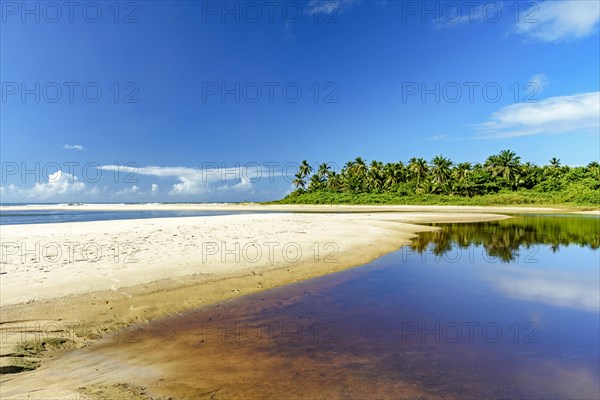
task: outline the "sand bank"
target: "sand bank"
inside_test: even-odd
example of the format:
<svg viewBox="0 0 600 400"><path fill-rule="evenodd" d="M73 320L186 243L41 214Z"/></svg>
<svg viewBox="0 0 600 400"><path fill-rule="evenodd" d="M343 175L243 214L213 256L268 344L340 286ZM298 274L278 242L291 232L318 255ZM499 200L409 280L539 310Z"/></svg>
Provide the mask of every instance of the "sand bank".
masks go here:
<svg viewBox="0 0 600 400"><path fill-rule="evenodd" d="M0 238L2 243L1 286L0 300L3 306L40 301L99 291L113 291L116 297L132 297L127 288L168 279L186 284L185 279L193 276L214 279L225 276L254 275L270 270L290 269L290 275L310 264L316 275L362 264L399 247L417 232L428 229L406 223L457 221L476 221L504 218L498 215L486 214L396 213L368 214L261 214L85 222L52 224L11 225L2 227Z"/></svg>

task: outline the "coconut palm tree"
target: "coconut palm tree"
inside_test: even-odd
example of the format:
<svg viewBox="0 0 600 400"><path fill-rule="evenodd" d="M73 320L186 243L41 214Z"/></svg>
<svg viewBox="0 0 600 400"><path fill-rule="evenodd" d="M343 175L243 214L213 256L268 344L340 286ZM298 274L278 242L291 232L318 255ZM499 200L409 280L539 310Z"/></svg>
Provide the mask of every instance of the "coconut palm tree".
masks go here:
<svg viewBox="0 0 600 400"><path fill-rule="evenodd" d="M299 172L295 174L295 178L292 182L296 187L298 191L304 191L306 187L306 182L302 173Z"/></svg>
<svg viewBox="0 0 600 400"><path fill-rule="evenodd" d="M344 166L341 171L341 175L342 175L344 179L347 179L349 175L351 175L354 168L355 162L353 161L349 161L345 163Z"/></svg>
<svg viewBox="0 0 600 400"><path fill-rule="evenodd" d="M498 155L490 155L486 160L483 166L486 171L492 174L493 177L497 176L499 160L498 159Z"/></svg>
<svg viewBox="0 0 600 400"><path fill-rule="evenodd" d="M451 182L452 192L461 195L471 195L470 189L470 185L468 183L468 179L471 173L471 163L467 162L463 162L458 164L452 171Z"/></svg>
<svg viewBox="0 0 600 400"><path fill-rule="evenodd" d="M453 169L452 173L453 172L454 179L458 181L466 179L469 175L471 171L472 165L471 167L471 163L468 162L458 163L457 166Z"/></svg>
<svg viewBox="0 0 600 400"><path fill-rule="evenodd" d="M527 163L522 164L520 170L520 175L517 181L517 187L532 188L538 181L538 177L541 169L534 164L530 162L525 162Z"/></svg>
<svg viewBox="0 0 600 400"><path fill-rule="evenodd" d="M560 159L554 157L549 160L549 162L551 167L556 168L560 167L561 165Z"/></svg>
<svg viewBox="0 0 600 400"><path fill-rule="evenodd" d="M312 167L308 164L307 160L303 160L299 168L299 172L301 175L303 179L312 173Z"/></svg>
<svg viewBox="0 0 600 400"><path fill-rule="evenodd" d="M316 174L311 177L311 178L309 182L308 191L316 191L320 190L324 188L326 183L324 178L317 174Z"/></svg>
<svg viewBox="0 0 600 400"><path fill-rule="evenodd" d="M354 162L354 170L357 175L362 175L366 173L367 171L367 166L365 160L361 157L357 157Z"/></svg>
<svg viewBox="0 0 600 400"><path fill-rule="evenodd" d="M378 192L382 189L384 184L383 169L383 163L377 160L373 160L370 165L368 169L367 176L367 186L369 191L373 191Z"/></svg>
<svg viewBox="0 0 600 400"><path fill-rule="evenodd" d="M326 182L326 185L327 189L335 191L339 191L343 188L342 181L340 175L335 172L336 171L331 171Z"/></svg>
<svg viewBox="0 0 600 400"><path fill-rule="evenodd" d="M428 168L427 161L422 158L414 158L414 157L409 160L408 170L416 180L417 187L419 186L421 181L427 176L428 172Z"/></svg>
<svg viewBox="0 0 600 400"><path fill-rule="evenodd" d="M394 187L400 183L406 181L406 177L404 164L401 161L396 163L388 163L384 166L383 171L383 184L385 189L389 190L393 190Z"/></svg>
<svg viewBox="0 0 600 400"><path fill-rule="evenodd" d="M416 192L418 194L434 194L438 191L439 187L435 184L434 183L431 177L432 176L427 175L421 182L419 186L417 187Z"/></svg>
<svg viewBox="0 0 600 400"><path fill-rule="evenodd" d="M447 182L451 175L451 169L453 162L448 158L439 155L434 157L431 161L431 167L432 180L434 184L441 188L445 188Z"/></svg>
<svg viewBox="0 0 600 400"><path fill-rule="evenodd" d="M361 157L357 157L354 161L347 162L342 171L343 178L343 182L346 190L356 193L361 193L366 189L367 183L367 176L368 168L365 161Z"/></svg>
<svg viewBox="0 0 600 400"><path fill-rule="evenodd" d="M328 177L331 171L331 167L327 164L325 163L323 163L319 165L319 170L318 168L317 174L320 178L325 179Z"/></svg>
<svg viewBox="0 0 600 400"><path fill-rule="evenodd" d="M500 151L500 152L496 158L496 175L501 176L509 181L513 181L519 173L520 167L520 163L521 157L516 155L516 153L508 150L509 149Z"/></svg>
<svg viewBox="0 0 600 400"><path fill-rule="evenodd" d="M594 176L596 179L600 179L600 163L593 161L594 162L590 162L587 166L587 168L591 173L593 178Z"/></svg>
<svg viewBox="0 0 600 400"><path fill-rule="evenodd" d="M516 190L520 189L537 190L541 192L557 192L567 188L574 193L580 190L571 184L579 183L592 190L600 189L600 164L597 160L584 167L575 167L561 166L560 160L556 158L549 159L549 165L539 167L529 162L521 163L521 158L512 151L507 149L487 158L484 164L459 163L455 167L451 160L441 155L435 156L429 164L422 158L411 158L407 166L400 162L383 163L374 159L369 165L361 156L347 162L339 173L333 172L327 163L320 164L315 173L306 160L300 164L293 183L297 189L293 194L322 190L345 193L394 193L395 197L413 194L435 194L442 193L465 196L472 196L496 193L504 189ZM597 194L589 194L588 198L594 199Z"/></svg>

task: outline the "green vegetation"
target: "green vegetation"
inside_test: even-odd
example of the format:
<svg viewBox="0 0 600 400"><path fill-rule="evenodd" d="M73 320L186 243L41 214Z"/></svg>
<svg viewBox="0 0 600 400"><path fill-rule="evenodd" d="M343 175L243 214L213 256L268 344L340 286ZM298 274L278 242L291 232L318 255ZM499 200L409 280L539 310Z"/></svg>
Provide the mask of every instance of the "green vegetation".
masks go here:
<svg viewBox="0 0 600 400"><path fill-rule="evenodd" d="M442 228L441 230L420 233L412 242L410 246L412 250L421 253L429 249L434 254L440 256L447 252L452 252L454 247L465 249L470 245L483 246L488 256L496 258L504 262L514 261L519 257L521 249L527 249L537 245L546 245L551 246L552 251L558 251L561 246L575 245L595 249L600 248L600 237L598 233L600 228L600 219L593 217L567 217L566 216L537 216L517 217L499 221L475 223L430 224Z"/></svg>
<svg viewBox="0 0 600 400"><path fill-rule="evenodd" d="M321 164L315 172L305 159L300 166L293 182L297 189L278 203L291 204L433 204L474 205L522 205L530 204L592 206L600 205L600 164L594 161L583 167L562 166L558 158L551 158L548 165L538 166L529 162L522 163L520 157L510 150L503 150L499 154L488 157L484 163L472 164L468 162L456 163L441 155L434 157L429 163L422 158L412 158L406 165L402 162L383 163L375 160L369 164L360 157L346 163L339 173L334 171L326 164Z"/></svg>

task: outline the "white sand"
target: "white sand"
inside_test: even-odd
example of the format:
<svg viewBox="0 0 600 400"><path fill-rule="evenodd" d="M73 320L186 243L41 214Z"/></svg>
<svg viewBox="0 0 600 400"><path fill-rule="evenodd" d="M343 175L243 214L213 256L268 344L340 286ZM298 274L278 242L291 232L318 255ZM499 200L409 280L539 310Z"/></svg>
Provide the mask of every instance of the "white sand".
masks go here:
<svg viewBox="0 0 600 400"><path fill-rule="evenodd" d="M187 276L202 274L213 276L241 273L251 274L264 269L274 269L308 263L314 264L314 268L329 268L333 264L357 265L355 261L368 261L405 243L413 234L427 228L403 224L399 222L458 221L488 220L502 218L496 215L405 212L401 213L317 214L252 214L200 217L165 218L48 224L14 225L3 226L0 232L1 250L0 301L3 306L110 289L129 297L128 287L169 278L182 279ZM357 249L368 257L356 258Z"/></svg>

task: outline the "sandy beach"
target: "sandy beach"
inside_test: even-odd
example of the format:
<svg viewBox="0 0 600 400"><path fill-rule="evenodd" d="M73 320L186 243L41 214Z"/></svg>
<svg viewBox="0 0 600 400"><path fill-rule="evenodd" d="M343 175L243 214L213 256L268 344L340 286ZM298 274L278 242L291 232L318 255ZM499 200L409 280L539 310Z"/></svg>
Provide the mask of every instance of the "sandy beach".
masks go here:
<svg viewBox="0 0 600 400"><path fill-rule="evenodd" d="M86 222L51 224L11 225L2 227L2 291L0 298L3 306L35 302L98 291L114 291L115 295L128 298L132 295L125 289L166 279L178 281L188 277L203 277L207 279L243 274L248 275L290 267L292 276L308 264L313 264L313 276L367 262L400 246L416 233L427 228L410 224L428 222L464 222L497 219L502 217L490 214L405 212L401 213L363 213L352 214L260 214Z"/></svg>
<svg viewBox="0 0 600 400"><path fill-rule="evenodd" d="M3 367L9 367L16 361L10 357L19 341L49 333L64 330L67 325L80 327L86 333L77 335L71 347L84 348L94 341L132 323L141 324L156 318L361 265L401 247L419 232L434 229L420 224L434 222L476 222L509 218L505 214L520 212L559 212L554 209L528 208L443 207L301 206L217 205L82 205L67 207L84 209L97 208L115 210L165 209L281 211L275 214L241 214L233 215L3 226L0 233L2 248L0 287ZM32 372L2 376L2 398L15 398L91 398L73 390L85 383L117 385L120 376L88 373L79 374L80 379L50 379L53 360ZM93 361L82 369L95 367ZM4 207L4 211L23 207ZM56 349L57 356L67 350Z"/></svg>

